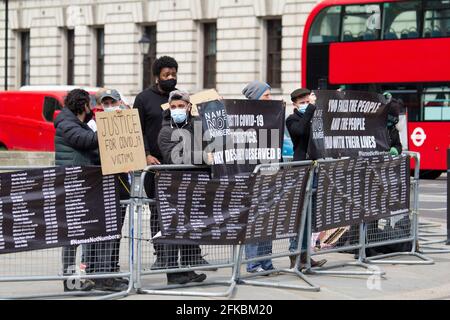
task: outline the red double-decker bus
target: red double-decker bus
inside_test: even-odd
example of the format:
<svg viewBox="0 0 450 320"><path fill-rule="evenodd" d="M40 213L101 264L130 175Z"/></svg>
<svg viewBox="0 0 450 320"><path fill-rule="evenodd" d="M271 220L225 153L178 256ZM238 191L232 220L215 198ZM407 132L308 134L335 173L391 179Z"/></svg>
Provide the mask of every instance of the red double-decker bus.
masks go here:
<svg viewBox="0 0 450 320"><path fill-rule="evenodd" d="M401 98L405 104L408 117L408 127L407 138L409 150L421 152L421 172L424 177L437 178L446 168L446 154L450 144L450 0L324 0L313 9L305 25L302 54L302 86L312 89L336 89L343 86L349 90L358 90L383 92L389 91L395 98Z"/></svg>

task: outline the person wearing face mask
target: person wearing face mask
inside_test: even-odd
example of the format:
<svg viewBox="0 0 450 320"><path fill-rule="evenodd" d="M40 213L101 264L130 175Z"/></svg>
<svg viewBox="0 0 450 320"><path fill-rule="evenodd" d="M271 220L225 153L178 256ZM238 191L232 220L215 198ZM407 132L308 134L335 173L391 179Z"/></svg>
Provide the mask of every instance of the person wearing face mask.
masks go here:
<svg viewBox="0 0 450 320"><path fill-rule="evenodd" d="M156 139L158 136L162 127L163 117L163 110L160 105L166 104L169 98L169 94L176 89L177 81L178 63L173 57L163 56L156 60L152 67L153 74L156 78L156 83L139 94L135 99L134 106L139 112L140 119L148 165L157 165L161 164L162 156ZM164 269L167 265L167 260L164 254L165 252L163 245L154 244L154 253L157 259L151 268L153 270ZM154 180L154 173L149 172L146 176L144 183L146 193L148 198L155 199ZM158 219L157 209L155 205L150 205L151 214L150 223L152 237L156 235L160 230Z"/></svg>
<svg viewBox="0 0 450 320"><path fill-rule="evenodd" d="M288 117L286 121L286 126L292 139L294 147L294 156L293 161L300 161L307 160L308 158L307 152L311 128L311 122L316 109L315 105L311 103L311 92L309 89L301 88L292 92L291 97L292 103L293 101L294 110L293 114ZM305 235L302 245L301 263L305 264L306 260L307 239ZM290 238L290 250L291 252L295 251L298 246L296 238ZM322 267L327 261L325 260L315 261L311 259L311 263L312 267ZM290 258L290 267L294 268L297 256L293 255ZM315 97L313 97L313 102L315 103Z"/></svg>
<svg viewBox="0 0 450 320"><path fill-rule="evenodd" d="M177 90L170 93L169 98L170 108L164 112L162 128L158 137L158 143L164 164L203 164L194 162L197 158L203 160L203 142L194 139L194 127L202 130L201 118L191 116L191 106L189 93L183 91ZM179 268L178 260L180 254L181 266L185 268L202 265L210 264L202 258L199 245L166 245L167 268ZM206 274L200 274L190 271L191 272L173 273L168 273L167 278L168 284L185 284L191 282L203 282L206 278ZM195 157L197 152L198 157Z"/></svg>
<svg viewBox="0 0 450 320"><path fill-rule="evenodd" d="M93 132L87 124L92 118L92 112L90 106L90 100L89 93L81 89L75 89L68 94L64 102L64 107L54 121L54 126L56 130L55 138L54 142L55 146L55 164L58 166L91 166L100 164L97 133ZM63 274L67 276L76 272L76 256L77 246L68 246L63 248L62 252ZM94 288L95 282L91 280L83 280L79 287L75 287L66 280L63 284L65 292L80 291L88 291ZM87 250L91 249L90 245L86 245ZM88 257L91 259L95 257Z"/></svg>
<svg viewBox="0 0 450 320"><path fill-rule="evenodd" d="M113 89L114 90L106 90L102 95L100 99L101 104L104 111L112 111L125 110L129 108L123 103L122 98L120 94L117 90Z"/></svg>
<svg viewBox="0 0 450 320"><path fill-rule="evenodd" d="M242 92L248 100L263 100L267 101L272 100L271 87L266 83L258 81L253 81L244 88ZM246 259L250 259L262 256L268 256L272 254L272 241L265 241L257 243L245 245L245 251ZM258 273L273 270L274 268L273 264L271 259L260 261L247 263L247 272L252 273Z"/></svg>
<svg viewBox="0 0 450 320"><path fill-rule="evenodd" d="M96 272L107 273L119 273L120 271L119 259L120 251L120 239L116 239L97 243L90 245L91 251L86 250L88 254L83 254L83 260L86 260L85 256L94 255L101 255L102 257L97 264L96 268L97 268ZM97 112L118 112L129 108L122 102L122 97L118 91L114 89L101 89L99 93L98 101L100 104ZM115 278L96 279L95 283L95 289L107 291L123 291L127 290L128 280L124 278L120 278ZM126 200L130 199L130 190L131 188L128 175L127 173L116 174L119 182L119 196L120 200ZM123 225L126 214L126 207L121 205L121 220ZM97 129L95 120L91 120L88 124L91 129L96 133Z"/></svg>

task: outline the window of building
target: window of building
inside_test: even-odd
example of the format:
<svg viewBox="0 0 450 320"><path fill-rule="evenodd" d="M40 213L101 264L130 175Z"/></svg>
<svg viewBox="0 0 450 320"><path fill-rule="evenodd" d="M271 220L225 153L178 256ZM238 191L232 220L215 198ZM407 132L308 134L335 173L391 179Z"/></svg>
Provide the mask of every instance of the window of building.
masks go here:
<svg viewBox="0 0 450 320"><path fill-rule="evenodd" d="M384 6L384 39L388 40L401 39L412 39L420 37L420 1L408 1L407 2L385 3Z"/></svg>
<svg viewBox="0 0 450 320"><path fill-rule="evenodd" d="M25 31L20 33L21 49L21 78L20 82L22 86L26 85L30 85L30 33L29 31Z"/></svg>
<svg viewBox="0 0 450 320"><path fill-rule="evenodd" d="M75 37L74 30L72 29L68 29L66 34L67 40L67 84L69 85L73 85L74 83L74 70L75 48Z"/></svg>
<svg viewBox="0 0 450 320"><path fill-rule="evenodd" d="M379 5L373 4L375 5L360 5L346 6L343 21L343 28L342 41L359 41L378 40L380 39L381 19L381 11Z"/></svg>
<svg viewBox="0 0 450 320"><path fill-rule="evenodd" d="M157 57L157 27L154 25L144 27L144 33L150 41L149 51L144 55L143 59L143 90L155 84L156 83L156 79L153 74L152 69L153 64Z"/></svg>
<svg viewBox="0 0 450 320"><path fill-rule="evenodd" d="M104 30L103 28L99 28L97 29L96 30L96 42L97 46L96 61L96 86L100 87L104 87L104 55L105 57L104 50Z"/></svg>
<svg viewBox="0 0 450 320"><path fill-rule="evenodd" d="M312 26L309 36L309 43L326 43L339 41L340 24L341 18L341 13L342 7L338 6L334 6L326 9L319 13Z"/></svg>
<svg viewBox="0 0 450 320"><path fill-rule="evenodd" d="M203 68L204 72L203 79L203 87L209 89L216 88L216 77L217 73L216 69L217 61L217 25L214 21L214 23L203 23L204 37L204 53L203 60L204 64Z"/></svg>
<svg viewBox="0 0 450 320"><path fill-rule="evenodd" d="M440 88L431 88L424 90L423 102L424 110L423 116L424 121L450 121L450 87L442 87Z"/></svg>
<svg viewBox="0 0 450 320"><path fill-rule="evenodd" d="M424 31L424 37L450 37L450 1L446 0L439 1L425 1L425 8Z"/></svg>
<svg viewBox="0 0 450 320"><path fill-rule="evenodd" d="M274 88L281 88L281 73L282 41L282 19L272 19L267 21L267 82Z"/></svg>

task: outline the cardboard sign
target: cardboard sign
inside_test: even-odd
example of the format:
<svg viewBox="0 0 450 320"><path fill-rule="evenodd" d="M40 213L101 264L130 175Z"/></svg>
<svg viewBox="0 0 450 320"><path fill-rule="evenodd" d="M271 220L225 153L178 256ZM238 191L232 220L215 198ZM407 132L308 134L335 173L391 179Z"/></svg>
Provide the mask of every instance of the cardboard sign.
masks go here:
<svg viewBox="0 0 450 320"><path fill-rule="evenodd" d="M206 90L190 96L190 100L192 105L192 109L191 112L193 116L199 116L199 113L197 108L197 104L203 103L211 101L220 99L221 98L215 89L210 89L212 90ZM165 110L169 108L171 106L167 103L162 105L161 106L163 110Z"/></svg>
<svg viewBox="0 0 450 320"><path fill-rule="evenodd" d="M147 165L146 160L142 130L139 117L138 110L133 109L131 110L123 110L115 112L101 112L96 114L96 119L98 130L98 136L102 170L103 175L115 174L144 169Z"/></svg>

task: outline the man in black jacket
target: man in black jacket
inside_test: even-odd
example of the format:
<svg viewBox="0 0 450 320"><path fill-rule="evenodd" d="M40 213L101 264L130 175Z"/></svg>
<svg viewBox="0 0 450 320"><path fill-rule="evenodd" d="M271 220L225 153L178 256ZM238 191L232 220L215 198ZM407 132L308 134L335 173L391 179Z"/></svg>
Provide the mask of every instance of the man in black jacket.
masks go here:
<svg viewBox="0 0 450 320"><path fill-rule="evenodd" d="M294 113L287 118L286 124L294 146L294 161L301 161L309 159L307 153L311 127L311 122L316 108L314 104L311 103L311 91L307 89L301 88L292 92L291 97L294 107ZM306 263L307 238L306 225L304 234L305 234L302 245L301 263ZM327 261L325 260L315 261L311 259L311 263L312 267L319 267L324 265ZM290 240L290 250L291 252L296 250L298 245L295 237ZM291 268L295 267L296 256L290 256Z"/></svg>
<svg viewBox="0 0 450 320"><path fill-rule="evenodd" d="M152 71L157 83L139 94L136 98L133 106L138 110L144 137L144 142L148 165L157 165L161 164L162 156L157 142L157 138L162 127L163 115L162 105L168 103L169 93L175 90L177 82L178 63L171 57L163 56L156 60L152 67ZM157 257L156 261L152 267L153 270L166 268L167 260L164 254L165 250L163 245L154 244L154 250ZM157 207L152 205L150 208L151 214L150 223L152 237L156 235L160 230L158 220ZM146 193L149 198L155 199L154 180L154 173L148 172L144 184Z"/></svg>
<svg viewBox="0 0 450 320"><path fill-rule="evenodd" d="M294 113L287 118L286 123L289 133L293 141L294 149L294 161L302 161L307 159L307 152L311 127L311 123L316 107L310 103L310 96L311 92L310 90L301 88L294 91L291 95L291 99L294 105Z"/></svg>
<svg viewBox="0 0 450 320"><path fill-rule="evenodd" d="M170 108L164 112L164 118L161 130L158 137L158 144L160 149L164 164L202 164L203 156L203 150L202 139L199 140L194 138L194 126L199 132L202 138L202 124L201 120L191 115L191 106L189 94L185 91L172 91L169 98ZM201 256L200 246L196 245L166 245L168 268L178 268L178 251L180 251L181 265L185 267L208 264ZM201 282L206 279L206 275L200 274L199 275L192 271L184 273L179 273L167 274L168 284L184 284L190 282Z"/></svg>

